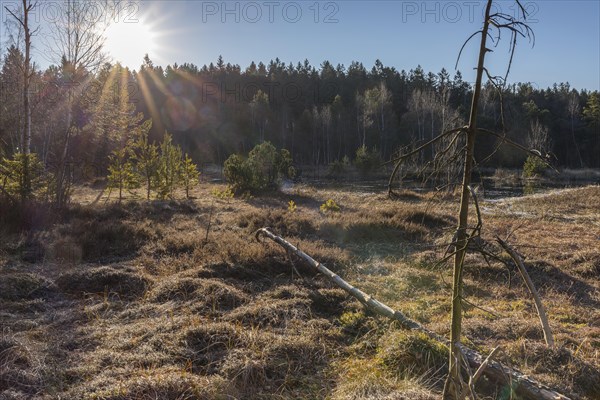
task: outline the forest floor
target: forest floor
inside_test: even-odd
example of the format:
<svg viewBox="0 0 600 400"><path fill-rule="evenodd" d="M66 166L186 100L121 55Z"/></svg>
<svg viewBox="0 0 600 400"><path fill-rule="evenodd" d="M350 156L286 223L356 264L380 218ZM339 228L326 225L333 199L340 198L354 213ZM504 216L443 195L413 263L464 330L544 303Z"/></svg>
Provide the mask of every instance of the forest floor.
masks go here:
<svg viewBox="0 0 600 400"><path fill-rule="evenodd" d="M137 196L119 203L103 201L98 188L78 187L71 209L52 223L42 223L26 234L0 233L0 399L280 399L297 398L362 399L439 399L446 368L447 350L439 344L364 310L360 304L295 259L295 271L286 253L273 242L258 243L252 234L259 228L268 226L353 284L441 335L449 336L451 264L439 263L454 232L458 197L405 191L395 201L380 193L359 193L298 185L281 193L245 199L215 197L226 186L204 183L194 191L192 200L172 202L146 201ZM526 265L546 307L558 347L547 349L532 299L516 270L474 254L466 258L464 342L483 353L502 345L498 359L575 399L600 399L600 186L591 186L499 201L481 201L484 241L493 242L495 234L505 239L526 257ZM482 399L510 399L510 388L482 388ZM321 213L320 205L333 198L341 211ZM294 200L297 210L288 211L288 201Z"/></svg>

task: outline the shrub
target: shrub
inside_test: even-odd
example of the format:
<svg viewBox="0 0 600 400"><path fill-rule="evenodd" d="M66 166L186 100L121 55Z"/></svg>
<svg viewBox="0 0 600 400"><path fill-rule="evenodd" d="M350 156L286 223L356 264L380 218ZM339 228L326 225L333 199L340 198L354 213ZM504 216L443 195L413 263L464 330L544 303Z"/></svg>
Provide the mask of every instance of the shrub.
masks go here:
<svg viewBox="0 0 600 400"><path fill-rule="evenodd" d="M249 168L252 174L252 188L259 190L270 189L276 182L278 176L277 161L278 154L276 149L270 142L265 142L254 147L250 152L247 160Z"/></svg>
<svg viewBox="0 0 600 400"><path fill-rule="evenodd" d="M288 179L292 179L296 177L296 170L293 165L293 161L290 152L286 149L281 149L277 157L277 169L281 177Z"/></svg>
<svg viewBox="0 0 600 400"><path fill-rule="evenodd" d="M377 170L381 164L381 161L379 153L376 148L369 150L366 146L362 146L357 149L355 158L354 163L357 168L362 174L366 174L371 173Z"/></svg>
<svg viewBox="0 0 600 400"><path fill-rule="evenodd" d="M226 200L228 201L234 197L234 194L230 187L225 188L227 189L219 190L218 188L214 188L212 191L212 195L217 198L219 199Z"/></svg>
<svg viewBox="0 0 600 400"><path fill-rule="evenodd" d="M529 178L533 178L542 175L546 171L547 167L546 163L539 158L534 156L528 156L524 164L523 173L524 177Z"/></svg>
<svg viewBox="0 0 600 400"><path fill-rule="evenodd" d="M171 135L166 134L160 146L160 155L158 161L158 166L156 174L156 182L157 194L160 199L173 198L176 187L181 183L182 173L182 152L180 147L173 144Z"/></svg>
<svg viewBox="0 0 600 400"><path fill-rule="evenodd" d="M194 164L192 160L186 153L182 165L181 174L182 181L186 194L186 198L189 199L189 195L190 189L199 183L199 179L200 173L197 168L196 164Z"/></svg>
<svg viewBox="0 0 600 400"><path fill-rule="evenodd" d="M278 152L276 148L268 141L254 147L250 152L247 159L239 155L232 155L224 162L224 174L226 179L232 187L235 192L275 190L279 185L282 178L292 179L295 175L295 170L292 164L292 159L289 151L283 149Z"/></svg>
<svg viewBox="0 0 600 400"><path fill-rule="evenodd" d="M291 213L295 213L297 209L297 207L296 203L292 200L291 199L288 203L288 211Z"/></svg>
<svg viewBox="0 0 600 400"><path fill-rule="evenodd" d="M173 199L177 188L183 188L188 199L192 188L199 183L199 172L196 165L188 154L184 154L179 146L173 144L172 136L165 132L160 147L150 142L148 136L148 132L152 124L148 121L142 125L134 139L128 141L123 148L114 150L109 157L110 164L108 168L108 185L110 189L119 189L119 200L122 200L122 190L127 189L132 189L144 186L146 193L146 199L150 199L151 191L155 189L158 199Z"/></svg>
<svg viewBox="0 0 600 400"><path fill-rule="evenodd" d="M35 153L27 155L20 153L15 153L12 158L3 158L0 162L0 178L2 183L3 191L10 196L23 198L35 198L47 193L49 181L45 173L44 166ZM25 173L26 167L29 171L29 175L26 183L26 177Z"/></svg>
<svg viewBox="0 0 600 400"><path fill-rule="evenodd" d="M224 175L226 179L231 185L234 190L239 192L248 189L252 182L252 175L248 165L243 157L234 153L224 162Z"/></svg>
<svg viewBox="0 0 600 400"><path fill-rule="evenodd" d="M350 160L348 156L344 156L341 160L337 160L330 164L329 167L328 173L332 176L340 176L346 174L348 169L350 166Z"/></svg>
<svg viewBox="0 0 600 400"><path fill-rule="evenodd" d="M147 199L150 200L150 192L154 188L156 172L157 172L159 156L158 147L149 141L148 133L151 127L151 121L146 121L140 128L135 139L131 144L131 153L140 182L143 182L146 188Z"/></svg>
<svg viewBox="0 0 600 400"><path fill-rule="evenodd" d="M326 212L340 212L340 208L333 199L328 199L327 201L320 206L320 210L325 213Z"/></svg>
<svg viewBox="0 0 600 400"><path fill-rule="evenodd" d="M107 176L109 189L117 189L119 194L119 201L123 199L122 193L124 189L134 188L138 186L137 178L134 172L133 165L129 159L127 148L114 150L109 157L108 178Z"/></svg>

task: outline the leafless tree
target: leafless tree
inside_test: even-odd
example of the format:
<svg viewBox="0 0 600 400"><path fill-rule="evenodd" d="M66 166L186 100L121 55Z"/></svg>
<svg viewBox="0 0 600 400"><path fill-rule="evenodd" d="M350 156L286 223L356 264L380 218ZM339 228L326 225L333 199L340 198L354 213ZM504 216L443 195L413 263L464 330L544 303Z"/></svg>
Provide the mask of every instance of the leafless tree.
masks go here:
<svg viewBox="0 0 600 400"><path fill-rule="evenodd" d="M373 123L372 115L373 113L372 111L374 107L372 100L367 94L368 93L363 94L357 93L356 98L357 118L359 133L360 138L361 136L361 142L363 147L367 146L366 145L366 135L367 129L371 127Z"/></svg>
<svg viewBox="0 0 600 400"><path fill-rule="evenodd" d="M104 0L85 1L71 0L64 0L59 15L49 27L50 31L48 35L44 35L44 43L50 61L58 65L65 61L77 69L84 69L90 71L94 71L106 61L107 57L104 51L105 35L106 30L119 12L119 2Z"/></svg>
<svg viewBox="0 0 600 400"><path fill-rule="evenodd" d="M31 79L35 72L31 60L31 38L37 33L38 29L31 30L29 17L31 12L35 9L37 3L30 0L22 0L21 10L17 11L18 15L7 7L5 8L17 22L24 35L24 41L25 57L22 69L23 73L23 89L22 94L23 98L24 124L20 142L23 164L23 181L21 185L21 200L24 201L31 195L31 173L29 164L30 160L31 138L31 117L30 94L30 87Z"/></svg>
<svg viewBox="0 0 600 400"><path fill-rule="evenodd" d="M488 0L486 6L483 27L468 38L459 51L458 60L470 40L476 37L480 38L476 76L468 122L465 126L444 131L424 144L405 153L393 160L396 164L388 186L389 194L393 194L392 188L393 180L402 163L430 146L435 146L451 137L450 143L457 141L460 145L454 147L455 155L450 158L458 157L462 163L462 182L460 186L461 197L458 218L458 226L450 247L451 252L444 260L453 259L453 271L449 371L444 390L444 399L461 400L470 395L475 398L473 387L474 375L469 374L469 382L465 382L463 372L469 373L461 345L463 302L463 267L467 250L476 239L480 239L481 221L475 195L471 188L472 173L475 167L475 145L478 134L488 134L497 138L502 142L516 147L530 154L544 159L542 153L545 149L535 150L521 145L507 138L504 130L500 133L478 127L479 107L482 101L482 89L484 76L496 90L501 100L502 89L510 71L518 37L534 39L532 30L526 23L526 12L520 1L515 0L520 13L519 17L492 10L493 0ZM509 48L510 59L504 76L492 76L485 65L486 54L491 51L491 47L497 46L504 32L510 33ZM469 229L468 222L470 200L472 196L478 212L478 225ZM447 154L452 150L450 146L441 152ZM541 136L544 130L540 128L536 133ZM548 145L540 142L532 145ZM501 106L502 124L504 121L503 114ZM439 169L443 164L433 166Z"/></svg>
<svg viewBox="0 0 600 400"><path fill-rule="evenodd" d="M60 208L65 205L69 195L70 181L66 165L69 155L69 147L71 139L75 132L75 128L73 124L73 107L77 98L86 88L85 78L88 73L96 70L106 59L103 49L106 29L119 11L119 2L104 0L90 1L64 0L60 15L50 27L50 33L44 36L44 43L50 60L62 67L66 80L66 108L67 112L66 125L62 142L62 151L59 158L55 175L56 203Z"/></svg>
<svg viewBox="0 0 600 400"><path fill-rule="evenodd" d="M579 160L580 167L583 168L584 166L583 160L575 136L575 131L574 127L575 123L575 118L580 115L581 110L576 93L571 93L568 100L568 112L570 117L571 127L571 134L572 138Z"/></svg>
<svg viewBox="0 0 600 400"><path fill-rule="evenodd" d="M321 108L320 116L322 131L322 137L325 143L324 144L325 161L327 164L331 163L331 148L330 133L332 121L332 116L331 105L326 105Z"/></svg>
<svg viewBox="0 0 600 400"><path fill-rule="evenodd" d="M527 138L527 146L531 149L535 149L541 153L547 153L550 147L550 141L548 133L548 128L541 123L538 118L537 120L532 121L530 125L530 130L529 134Z"/></svg>

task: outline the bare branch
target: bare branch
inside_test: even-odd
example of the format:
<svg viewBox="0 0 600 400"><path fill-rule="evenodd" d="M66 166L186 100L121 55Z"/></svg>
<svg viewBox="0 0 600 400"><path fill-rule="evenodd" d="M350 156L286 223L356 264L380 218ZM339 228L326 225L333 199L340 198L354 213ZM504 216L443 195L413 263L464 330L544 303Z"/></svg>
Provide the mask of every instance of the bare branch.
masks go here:
<svg viewBox="0 0 600 400"><path fill-rule="evenodd" d="M496 137L502 140L503 142L523 151L528 154L536 157L543 161L548 167L552 169L556 172L559 171L553 166L552 166L548 160L552 156L549 154L542 155L540 151L533 149L529 149L523 146L518 143L513 141L505 136L487 129L482 128L478 128L479 132L488 134Z"/></svg>
<svg viewBox="0 0 600 400"><path fill-rule="evenodd" d="M463 50L464 50L465 47L471 39L482 32L483 31L479 30L472 34L463 44L460 50L456 61L455 68L456 69L458 68L458 64Z"/></svg>
<svg viewBox="0 0 600 400"><path fill-rule="evenodd" d="M395 310L350 284L325 266L283 238L274 234L266 228L261 228L255 234L257 241L262 236L266 237L283 247L286 251L290 251L302 259L312 267L323 274L333 283L347 292L370 310L378 314L400 322L404 327L421 332L448 347L451 345L449 341L433 332L417 322L407 317L400 310ZM476 368L476 372L472 376L479 376L484 375L494 382L503 384L510 383L525 399L560 400L568 400L568 398L519 372L492 360L490 356L485 359L478 353L457 342L453 345L457 347L458 354L450 354L456 357L462 355L469 365L469 369ZM485 363L486 367L481 368Z"/></svg>
<svg viewBox="0 0 600 400"><path fill-rule="evenodd" d="M388 193L392 194L392 188L393 182L398 171L403 161L412 156L418 153L429 146L437 142L445 137L454 133L460 133L466 131L466 127L462 127L446 131L410 152L403 155L393 160L391 160L383 164L383 166L396 161L396 164L390 178L388 185Z"/></svg>
<svg viewBox="0 0 600 400"><path fill-rule="evenodd" d="M510 246L497 236L496 240L505 251L509 254L517 266L534 300L536 309L542 326L546 343L549 347L554 347L554 340L552 332L549 325L545 310L538 293L525 267L521 256Z"/></svg>
<svg viewBox="0 0 600 400"><path fill-rule="evenodd" d="M494 348L490 354L488 355L484 361L479 367L475 373L471 378L470 380L470 384L475 385L491 361L497 353L502 349L499 345L498 347Z"/></svg>

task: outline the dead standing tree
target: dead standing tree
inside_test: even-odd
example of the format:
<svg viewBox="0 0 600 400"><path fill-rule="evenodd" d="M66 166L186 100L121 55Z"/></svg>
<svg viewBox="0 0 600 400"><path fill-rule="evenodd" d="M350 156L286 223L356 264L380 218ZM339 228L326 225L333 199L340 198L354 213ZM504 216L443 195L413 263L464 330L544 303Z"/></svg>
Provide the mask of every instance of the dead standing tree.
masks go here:
<svg viewBox="0 0 600 400"><path fill-rule="evenodd" d="M472 240L480 237L481 222L478 214L478 226L468 233L469 204L471 196L476 200L471 190L472 173L476 165L474 152L477 135L481 133L488 134L498 138L501 144L509 144L527 152L527 153L544 159L541 152L522 146L508 139L505 134L479 128L477 124L479 103L482 91L482 82L485 75L491 84L502 94L501 86L505 83L512 63L518 37L533 39L533 32L526 23L526 12L520 1L516 0L520 16L514 16L499 12L492 12L493 0L487 0L483 27L468 38L460 50L458 60L469 40L480 36L479 56L476 71L476 80L473 91L472 102L467 125L446 131L413 150L393 160L396 164L389 181L388 190L390 196L394 195L392 185L402 164L407 160L429 147L450 139L451 144L459 143L463 144L458 152L452 152L451 145L436 154L431 164L435 173L458 156L463 160L462 172L461 195L457 229L451 247L453 251L445 260L453 258L453 275L449 372L444 389L444 399L463 399L472 393L472 387L464 379L465 374L473 377L468 372L468 363L465 359L461 344L463 301L463 269L465 257ZM492 50L488 46L489 41L496 47L500 41L502 32L510 32L510 60L504 77L492 76L485 66L485 55ZM548 345L554 344L543 308L533 288L532 293L536 299L536 305L540 304L539 313L544 326L544 331L549 330L546 336ZM503 248L513 257L515 253L506 243L500 242Z"/></svg>
<svg viewBox="0 0 600 400"><path fill-rule="evenodd" d="M475 193L471 187L471 174L476 165L474 150L478 133L488 134L499 139L499 145L508 144L545 161L549 158L537 150L527 148L507 138L505 132L499 133L477 127L478 108L484 72L491 84L502 94L501 86L506 80L512 61L518 37L532 38L533 33L525 23L507 14L491 12L493 0L488 0L483 28L469 37L461 49L461 53L467 43L479 34L481 38L476 80L468 124L445 132L393 160L396 164L391 176L388 189L390 196L394 196L392 185L401 165L431 146L438 145L441 149L421 171L428 174L427 167L432 165L434 172L462 158L462 172L461 195L458 227L448 251L441 263L454 258L452 298L452 312L451 337L449 342L408 318L401 311L394 310L351 285L281 237L271 233L266 227L257 231L257 239L261 236L268 237L315 268L374 312L399 321L407 328L418 330L447 345L450 350L449 374L444 388L443 399L459 400L469 397L476 399L475 384L483 374L493 382L510 385L511 391L525 399L564 399L568 398L524 375L493 360L499 349L494 349L486 359L461 343L463 290L462 271L467 250L474 250L486 257L507 263L489 249L490 245L481 238L481 215ZM509 65L505 77L492 77L485 67L485 55L490 50L487 46L488 39L497 46L502 32L507 30L511 33ZM550 347L554 344L543 307L522 262L520 255L498 237L497 242L515 262L536 302L546 341ZM477 225L469 230L468 221L470 197L472 197L477 215ZM517 1L522 18L526 17L525 8ZM495 38L491 33L494 29L498 33Z"/></svg>

